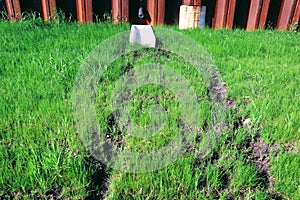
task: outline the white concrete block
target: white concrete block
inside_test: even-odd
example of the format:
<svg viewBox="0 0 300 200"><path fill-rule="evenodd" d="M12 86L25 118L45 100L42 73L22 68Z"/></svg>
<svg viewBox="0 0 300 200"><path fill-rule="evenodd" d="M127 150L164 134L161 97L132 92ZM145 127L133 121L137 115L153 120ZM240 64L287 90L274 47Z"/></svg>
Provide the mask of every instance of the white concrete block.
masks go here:
<svg viewBox="0 0 300 200"><path fill-rule="evenodd" d="M138 43L146 47L150 47L155 48L156 46L156 38L155 36L151 25L132 25L131 28L130 39L130 43Z"/></svg>
<svg viewBox="0 0 300 200"><path fill-rule="evenodd" d="M179 29L183 29L196 28L198 27L200 19L201 7L202 6L192 6L182 5L180 6L179 21Z"/></svg>

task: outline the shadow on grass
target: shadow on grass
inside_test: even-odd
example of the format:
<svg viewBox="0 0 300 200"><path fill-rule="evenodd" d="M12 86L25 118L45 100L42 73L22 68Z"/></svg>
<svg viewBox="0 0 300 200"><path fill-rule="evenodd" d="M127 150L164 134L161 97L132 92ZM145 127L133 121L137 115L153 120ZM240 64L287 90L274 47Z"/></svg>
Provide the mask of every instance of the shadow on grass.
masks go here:
<svg viewBox="0 0 300 200"><path fill-rule="evenodd" d="M90 176L91 182L88 188L87 187L88 195L85 199L89 200L98 199L103 199L107 190L108 183L110 170L103 164L91 156L91 157L86 158L87 163L86 161L88 167L94 167L92 168L96 171Z"/></svg>

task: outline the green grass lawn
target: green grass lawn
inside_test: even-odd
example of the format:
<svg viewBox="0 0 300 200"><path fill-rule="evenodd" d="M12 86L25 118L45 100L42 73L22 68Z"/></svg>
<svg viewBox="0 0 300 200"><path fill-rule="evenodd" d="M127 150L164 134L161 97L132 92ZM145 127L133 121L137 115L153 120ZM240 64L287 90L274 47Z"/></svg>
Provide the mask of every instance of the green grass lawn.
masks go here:
<svg viewBox="0 0 300 200"><path fill-rule="evenodd" d="M235 102L226 112L226 126L212 152L201 160L197 159L197 152L200 142L196 139L184 156L165 168L153 172L137 174L126 173L110 169L95 160L81 142L74 125L71 97L76 76L82 63L93 49L103 41L113 35L130 29L129 25L112 25L108 23L92 24L60 23L46 24L38 20L12 23L0 21L0 198L37 198L64 197L79 198L106 197L110 199L270 199L278 198L291 199L300 199L300 68L300 35L296 32L257 31L253 32L203 29L179 31L200 44L211 55L220 74L227 87L227 96ZM134 55L130 54L116 60L110 67L97 88L97 113L99 121L113 139L120 139L124 148L142 151L159 148L171 141L177 130L177 117L181 111L172 92L156 85L150 85L136 90L130 104L132 112L130 116L136 124L146 125L150 120L149 110L158 100L168 110L167 125L156 135L147 141L133 138L114 127L110 126L108 120L112 112L107 105L116 80L125 73L123 66L137 67L148 62L156 56L155 62L171 66L189 80L197 95L201 119L198 126L201 132L205 132L205 125L210 122L210 100L207 94L207 87L201 78L193 70L191 64L184 61L179 57L148 49L140 52L138 59L133 59ZM250 123L243 124L249 118ZM173 30L177 27L166 27Z"/></svg>

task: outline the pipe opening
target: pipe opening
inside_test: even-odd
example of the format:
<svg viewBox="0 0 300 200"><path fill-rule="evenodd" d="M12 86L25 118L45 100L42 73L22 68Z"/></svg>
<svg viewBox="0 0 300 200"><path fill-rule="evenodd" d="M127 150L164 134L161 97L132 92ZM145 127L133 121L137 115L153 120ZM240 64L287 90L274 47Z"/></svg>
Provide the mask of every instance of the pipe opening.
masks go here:
<svg viewBox="0 0 300 200"><path fill-rule="evenodd" d="M142 19L144 18L143 7L140 7L138 12L138 16L141 20Z"/></svg>

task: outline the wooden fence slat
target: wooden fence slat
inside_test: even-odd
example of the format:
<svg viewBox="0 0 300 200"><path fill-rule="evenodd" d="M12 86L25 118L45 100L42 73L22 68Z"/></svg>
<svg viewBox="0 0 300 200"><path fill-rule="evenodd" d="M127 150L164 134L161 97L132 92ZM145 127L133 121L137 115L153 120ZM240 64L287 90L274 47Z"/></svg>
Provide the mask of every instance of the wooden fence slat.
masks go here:
<svg viewBox="0 0 300 200"><path fill-rule="evenodd" d="M17 20L21 19L22 15L21 10L20 1L18 0L12 0L14 13L15 19Z"/></svg>
<svg viewBox="0 0 300 200"><path fill-rule="evenodd" d="M158 7L157 5L158 9L157 24L162 25L164 24L165 16L165 0L158 0Z"/></svg>
<svg viewBox="0 0 300 200"><path fill-rule="evenodd" d="M260 14L262 2L262 0L251 0L249 12L248 17L246 28L246 30L253 30L258 28L258 26Z"/></svg>
<svg viewBox="0 0 300 200"><path fill-rule="evenodd" d="M127 21L129 21L129 0L122 0L121 5L122 8L120 9L122 9L121 14L122 20Z"/></svg>
<svg viewBox="0 0 300 200"><path fill-rule="evenodd" d="M293 15L293 9L295 5L296 1L294 0L283 0L282 2L280 11L277 23L277 29L280 30L287 30L291 22L291 19Z"/></svg>
<svg viewBox="0 0 300 200"><path fill-rule="evenodd" d="M116 24L120 22L121 14L122 16L121 9L121 0L111 0L112 8L112 14L113 22Z"/></svg>
<svg viewBox="0 0 300 200"><path fill-rule="evenodd" d="M296 5L294 14L292 20L292 25L297 24L295 23L299 22L300 16L300 0L298 0Z"/></svg>
<svg viewBox="0 0 300 200"><path fill-rule="evenodd" d="M51 21L54 21L55 20L56 10L57 8L56 4L56 0L49 0L49 9L50 17Z"/></svg>
<svg viewBox="0 0 300 200"><path fill-rule="evenodd" d="M158 10L157 8L158 4L157 5L157 0L148 0L147 5L147 9L149 13L151 21L150 20L150 25L155 25L157 22L157 10Z"/></svg>
<svg viewBox="0 0 300 200"><path fill-rule="evenodd" d="M266 22L267 18L270 5L270 0L263 0L262 9L261 8L261 13L259 21L259 28L264 29L266 25Z"/></svg>
<svg viewBox="0 0 300 200"><path fill-rule="evenodd" d="M227 19L226 24L226 28L231 29L233 28L233 24L235 11L236 5L236 0L230 0L229 3L228 8Z"/></svg>
<svg viewBox="0 0 300 200"><path fill-rule="evenodd" d="M6 7L9 19L11 21L15 20L15 17L13 7L11 0L7 0L5 1L6 3Z"/></svg>
<svg viewBox="0 0 300 200"><path fill-rule="evenodd" d="M92 0L85 0L85 21L88 22L93 22L93 11Z"/></svg>
<svg viewBox="0 0 300 200"><path fill-rule="evenodd" d="M45 22L47 22L49 19L49 9L48 0L41 0L42 11L42 15Z"/></svg>
<svg viewBox="0 0 300 200"><path fill-rule="evenodd" d="M226 21L228 6L228 0L216 0L216 6L213 26L215 29L219 29L224 28Z"/></svg>

